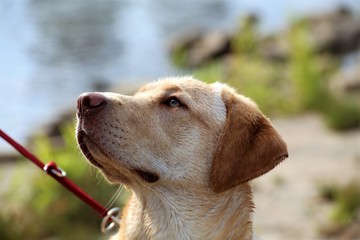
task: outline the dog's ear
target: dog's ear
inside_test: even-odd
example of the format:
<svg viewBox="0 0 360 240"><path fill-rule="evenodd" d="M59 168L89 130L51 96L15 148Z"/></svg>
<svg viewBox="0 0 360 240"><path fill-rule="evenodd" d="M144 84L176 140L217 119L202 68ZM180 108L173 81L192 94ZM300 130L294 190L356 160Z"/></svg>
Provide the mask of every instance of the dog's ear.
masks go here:
<svg viewBox="0 0 360 240"><path fill-rule="evenodd" d="M286 145L269 121L258 109L255 105L251 103L225 88L221 94L227 110L226 120L219 141L214 157L211 169L211 187L216 192L220 192L253 179L269 171L288 156Z"/></svg>

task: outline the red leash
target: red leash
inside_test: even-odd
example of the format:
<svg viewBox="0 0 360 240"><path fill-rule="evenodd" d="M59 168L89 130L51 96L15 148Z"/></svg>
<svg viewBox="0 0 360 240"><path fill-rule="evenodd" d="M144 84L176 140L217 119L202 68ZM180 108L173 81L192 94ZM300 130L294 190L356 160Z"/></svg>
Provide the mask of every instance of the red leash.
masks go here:
<svg viewBox="0 0 360 240"><path fill-rule="evenodd" d="M0 129L0 136L11 145L20 153L26 158L30 160L49 175L53 177L57 181L67 189L100 214L103 219L101 226L102 232L108 232L114 227L118 226L120 219L117 217L119 213L119 208L114 208L110 210L104 207L93 199L75 184L70 180L66 176L66 172L57 166L54 162L50 162L45 164L21 145L14 140L8 135Z"/></svg>

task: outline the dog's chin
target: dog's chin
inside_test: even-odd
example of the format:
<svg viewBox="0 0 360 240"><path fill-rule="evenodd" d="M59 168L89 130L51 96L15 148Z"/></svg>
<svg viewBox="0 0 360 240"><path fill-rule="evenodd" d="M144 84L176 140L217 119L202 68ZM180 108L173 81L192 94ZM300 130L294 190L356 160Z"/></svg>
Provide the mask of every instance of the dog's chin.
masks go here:
<svg viewBox="0 0 360 240"><path fill-rule="evenodd" d="M123 176L119 176L117 173L116 175L112 174L105 169L94 157L91 153L86 143L86 141L90 141L88 137L84 131L80 130L77 133L77 140L80 148L87 160L93 165L98 168L102 171L109 182L114 183L121 183L125 184L128 183L128 179ZM157 182L160 178L159 175L153 172L141 169L131 169L130 171L135 175L136 175L144 181L148 183L153 183ZM87 139L85 142L85 138L87 138Z"/></svg>

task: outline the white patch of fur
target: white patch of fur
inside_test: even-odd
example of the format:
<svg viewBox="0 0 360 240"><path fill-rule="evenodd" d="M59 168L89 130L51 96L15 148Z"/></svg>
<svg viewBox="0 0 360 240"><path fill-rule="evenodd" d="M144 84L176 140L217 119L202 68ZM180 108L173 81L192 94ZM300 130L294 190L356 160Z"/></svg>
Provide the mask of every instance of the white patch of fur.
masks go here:
<svg viewBox="0 0 360 240"><path fill-rule="evenodd" d="M226 118L226 108L224 102L222 98L222 92L223 88L227 85L217 82L212 84L213 90L215 97L215 101L214 99L213 107L212 105L215 114L214 115L216 121L219 125L224 123Z"/></svg>

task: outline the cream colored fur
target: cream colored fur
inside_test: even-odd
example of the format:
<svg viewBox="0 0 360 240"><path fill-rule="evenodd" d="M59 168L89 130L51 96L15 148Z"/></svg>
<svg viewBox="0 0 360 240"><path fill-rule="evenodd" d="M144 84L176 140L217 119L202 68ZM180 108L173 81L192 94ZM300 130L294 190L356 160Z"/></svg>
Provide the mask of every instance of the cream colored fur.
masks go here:
<svg viewBox="0 0 360 240"><path fill-rule="evenodd" d="M236 93L226 85L218 83L206 84L190 77L166 78L142 87L134 96L127 96L110 93L102 93L106 99L106 105L100 110L91 109L79 117L78 124L79 145L83 144L88 151L84 154L102 171L109 181L124 185L132 191L132 195L123 211L120 231L111 240L128 239L252 239L252 218L253 206L251 189L248 182L221 183L222 174L229 175L226 171L215 174L214 156L223 156L219 152L227 142L223 142L225 123L228 128L228 121L231 105L229 98L246 106L244 112L238 112L239 115L251 115L255 112L271 127L252 101ZM250 174L251 178L257 177L270 169L287 156L286 147L280 139L282 153L269 153L272 159L280 159L255 175ZM181 102L181 106L169 106L169 99L176 97ZM158 177L152 181L148 181L142 176L150 173ZM230 159L221 159L215 161L234 161L239 157L235 156ZM248 151L257 151L258 147L254 145L256 149ZM261 163L259 168L266 164ZM235 136L237 130L233 129ZM234 178L238 178L235 173Z"/></svg>

